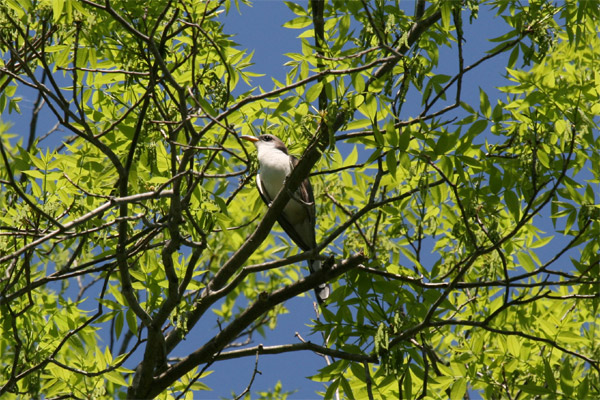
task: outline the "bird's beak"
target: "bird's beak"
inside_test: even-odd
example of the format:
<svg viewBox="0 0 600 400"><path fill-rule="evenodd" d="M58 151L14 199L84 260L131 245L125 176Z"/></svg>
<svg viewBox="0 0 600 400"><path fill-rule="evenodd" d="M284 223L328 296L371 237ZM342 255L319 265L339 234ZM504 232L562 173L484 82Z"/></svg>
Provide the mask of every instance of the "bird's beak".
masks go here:
<svg viewBox="0 0 600 400"><path fill-rule="evenodd" d="M260 139L254 136L246 135L241 135L240 138L253 142L258 142L259 140Z"/></svg>

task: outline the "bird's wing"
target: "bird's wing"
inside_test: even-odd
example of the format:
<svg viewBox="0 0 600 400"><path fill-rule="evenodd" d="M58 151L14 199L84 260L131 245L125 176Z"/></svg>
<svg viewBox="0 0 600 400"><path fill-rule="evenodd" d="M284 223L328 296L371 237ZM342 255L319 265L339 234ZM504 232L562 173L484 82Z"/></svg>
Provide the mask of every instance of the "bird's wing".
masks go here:
<svg viewBox="0 0 600 400"><path fill-rule="evenodd" d="M272 200L262 184L260 174L257 174L256 179L257 186L260 196L265 203L266 205L270 207Z"/></svg>
<svg viewBox="0 0 600 400"><path fill-rule="evenodd" d="M303 206L307 209L310 220L311 226L314 230L316 222L315 209L316 211L314 196L312 186L310 182L308 176L301 184L298 189L297 193L300 199L304 202ZM293 170L298 163L298 159L295 157L290 155L290 162Z"/></svg>

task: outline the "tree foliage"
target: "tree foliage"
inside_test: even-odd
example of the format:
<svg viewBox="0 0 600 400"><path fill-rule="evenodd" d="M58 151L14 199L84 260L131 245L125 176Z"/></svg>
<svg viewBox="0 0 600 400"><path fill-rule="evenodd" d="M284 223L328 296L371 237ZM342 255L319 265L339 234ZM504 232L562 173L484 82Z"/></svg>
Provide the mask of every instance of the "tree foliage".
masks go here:
<svg viewBox="0 0 600 400"><path fill-rule="evenodd" d="M469 390L488 398L600 398L599 298L600 252L599 164L600 64L599 14L597 2L495 1L418 1L410 13L393 1L312 1L286 4L296 16L283 26L297 30L300 53L289 52L286 79L266 89L253 83L261 71L252 69L252 52L238 47L227 33L225 14L246 7L237 1L9 0L0 4L0 105L4 121L1 125L0 256L0 394L4 396L174 398L207 389L203 379L220 360L294 351L316 351L336 360L310 378L325 383L325 397L370 398L463 398ZM270 234L278 213L310 170L318 204L318 248L330 267L307 277L299 265L316 254L299 253L285 237ZM313 325L324 343L299 342L273 346L232 347L275 327L287 301L328 280L335 290ZM238 136L266 130L282 138L302 159L269 209L262 205L254 186L255 156ZM469 28L484 11L503 19L504 31L480 54L467 54ZM21 107L23 90L35 93L29 137L16 138L7 122ZM465 93L480 85L470 78L475 71L506 76L506 85L495 91L480 89L478 99ZM187 355L175 358L175 350L195 326L211 333ZM493 60L504 60L506 69L486 70ZM286 397L281 386L261 396Z"/></svg>

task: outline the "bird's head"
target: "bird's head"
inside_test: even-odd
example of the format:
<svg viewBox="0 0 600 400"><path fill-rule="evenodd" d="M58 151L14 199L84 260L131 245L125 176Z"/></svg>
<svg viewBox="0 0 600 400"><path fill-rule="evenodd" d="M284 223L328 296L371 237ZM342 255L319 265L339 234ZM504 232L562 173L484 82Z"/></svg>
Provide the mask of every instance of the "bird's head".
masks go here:
<svg viewBox="0 0 600 400"><path fill-rule="evenodd" d="M263 151L267 151L271 149L275 149L280 151L288 155L288 151L284 143L277 137L271 134L264 134L257 137L253 136L245 135L239 136L243 139L253 142L257 148L259 152Z"/></svg>

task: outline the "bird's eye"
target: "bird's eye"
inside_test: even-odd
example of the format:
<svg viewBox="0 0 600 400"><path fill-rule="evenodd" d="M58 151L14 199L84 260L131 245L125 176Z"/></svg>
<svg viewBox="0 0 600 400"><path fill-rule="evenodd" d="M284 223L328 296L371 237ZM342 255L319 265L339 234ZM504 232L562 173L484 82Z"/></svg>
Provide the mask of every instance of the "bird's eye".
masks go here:
<svg viewBox="0 0 600 400"><path fill-rule="evenodd" d="M263 141L268 142L272 140L272 138L270 136L266 135L263 136Z"/></svg>

